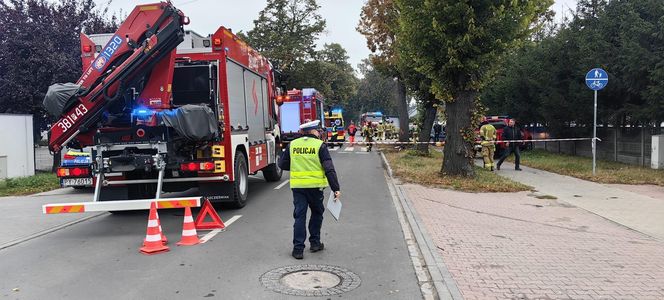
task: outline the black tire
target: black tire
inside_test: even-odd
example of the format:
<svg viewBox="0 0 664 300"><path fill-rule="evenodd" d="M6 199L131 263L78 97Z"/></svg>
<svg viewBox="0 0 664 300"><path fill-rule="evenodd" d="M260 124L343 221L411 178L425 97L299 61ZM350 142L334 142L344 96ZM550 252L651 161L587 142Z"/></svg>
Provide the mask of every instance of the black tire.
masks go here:
<svg viewBox="0 0 664 300"><path fill-rule="evenodd" d="M248 193L248 167L246 159L244 155L241 151L236 151L234 169L233 196L232 206L236 208L243 208L246 204Z"/></svg>
<svg viewBox="0 0 664 300"><path fill-rule="evenodd" d="M263 176L267 182L273 182L280 181L283 173L283 170L279 167L277 162L274 163L269 165L265 168L262 171ZM280 160L282 150L279 146L279 142L278 144L277 142L275 151L276 161Z"/></svg>

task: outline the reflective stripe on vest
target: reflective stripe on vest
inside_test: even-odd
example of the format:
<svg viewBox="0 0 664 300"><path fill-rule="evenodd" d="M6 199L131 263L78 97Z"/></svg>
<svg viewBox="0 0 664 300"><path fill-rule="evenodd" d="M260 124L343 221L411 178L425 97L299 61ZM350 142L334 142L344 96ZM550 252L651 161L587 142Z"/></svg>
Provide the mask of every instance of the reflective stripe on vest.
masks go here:
<svg viewBox="0 0 664 300"><path fill-rule="evenodd" d="M327 187L328 183L324 171L324 169L320 161L319 154L320 148L323 143L320 139L304 137L292 141L290 144L290 160L291 158L290 185L291 188L314 188Z"/></svg>

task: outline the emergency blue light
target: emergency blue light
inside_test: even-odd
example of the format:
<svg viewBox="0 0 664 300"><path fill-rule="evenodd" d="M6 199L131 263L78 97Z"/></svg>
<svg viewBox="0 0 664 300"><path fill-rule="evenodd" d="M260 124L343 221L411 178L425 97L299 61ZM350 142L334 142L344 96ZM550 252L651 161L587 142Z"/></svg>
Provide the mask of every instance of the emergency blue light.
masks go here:
<svg viewBox="0 0 664 300"><path fill-rule="evenodd" d="M146 108L137 108L132 111L132 113L133 115L138 116L150 116L154 114L154 111L151 110Z"/></svg>
<svg viewBox="0 0 664 300"><path fill-rule="evenodd" d="M332 113L341 113L344 111L341 109L334 109L333 108Z"/></svg>
<svg viewBox="0 0 664 300"><path fill-rule="evenodd" d="M375 115L378 116L382 116L383 115L382 112L375 112Z"/></svg>

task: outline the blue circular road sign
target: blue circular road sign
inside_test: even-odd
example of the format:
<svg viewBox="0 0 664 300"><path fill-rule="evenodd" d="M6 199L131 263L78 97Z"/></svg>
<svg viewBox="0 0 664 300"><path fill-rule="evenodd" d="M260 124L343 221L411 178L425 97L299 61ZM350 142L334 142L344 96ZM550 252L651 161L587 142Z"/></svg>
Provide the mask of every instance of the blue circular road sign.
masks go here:
<svg viewBox="0 0 664 300"><path fill-rule="evenodd" d="M586 76L585 81L588 87L593 90L597 91L605 88L608 83L608 76L607 72L600 68L596 68L589 71Z"/></svg>

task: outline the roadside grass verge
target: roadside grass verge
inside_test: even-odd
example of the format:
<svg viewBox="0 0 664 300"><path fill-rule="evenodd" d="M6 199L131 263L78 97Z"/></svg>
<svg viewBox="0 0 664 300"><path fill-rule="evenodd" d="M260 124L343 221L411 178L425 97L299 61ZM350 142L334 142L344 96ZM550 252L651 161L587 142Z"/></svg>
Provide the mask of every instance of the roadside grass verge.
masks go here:
<svg viewBox="0 0 664 300"><path fill-rule="evenodd" d="M522 152L521 157L521 164L531 167L560 174L600 183L613 184L630 184L634 185L645 184L664 186L664 170L656 170L617 162L598 160L597 163L596 176L592 176L592 158L553 153L542 150L534 150Z"/></svg>
<svg viewBox="0 0 664 300"><path fill-rule="evenodd" d="M60 187L58 177L53 173L37 173L35 176L23 177L0 180L0 197L5 196L10 196L27 195L42 192L49 191Z"/></svg>
<svg viewBox="0 0 664 300"><path fill-rule="evenodd" d="M430 156L417 156L413 150L398 151L383 151L393 171L394 176L405 182L418 184L429 187L444 188L467 192L515 192L531 190L531 187L522 184L503 177L479 167L475 167L475 172L476 176L472 178L444 175L440 173L440 168L442 164L443 154L438 151L430 151Z"/></svg>

